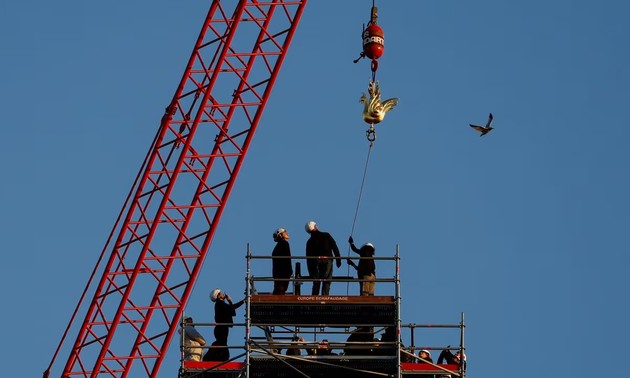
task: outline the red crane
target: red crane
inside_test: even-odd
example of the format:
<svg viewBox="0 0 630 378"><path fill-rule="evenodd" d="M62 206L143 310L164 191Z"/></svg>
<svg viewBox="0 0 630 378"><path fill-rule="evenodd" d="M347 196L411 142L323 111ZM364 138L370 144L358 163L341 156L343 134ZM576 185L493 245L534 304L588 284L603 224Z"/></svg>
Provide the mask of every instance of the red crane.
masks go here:
<svg viewBox="0 0 630 378"><path fill-rule="evenodd" d="M91 278L44 376L48 376L71 328L79 328L61 376L156 377L179 322L248 149L301 16L307 0L253 0L229 1L213 0L179 85L162 118L158 131ZM77 314L86 313L82 321Z"/></svg>

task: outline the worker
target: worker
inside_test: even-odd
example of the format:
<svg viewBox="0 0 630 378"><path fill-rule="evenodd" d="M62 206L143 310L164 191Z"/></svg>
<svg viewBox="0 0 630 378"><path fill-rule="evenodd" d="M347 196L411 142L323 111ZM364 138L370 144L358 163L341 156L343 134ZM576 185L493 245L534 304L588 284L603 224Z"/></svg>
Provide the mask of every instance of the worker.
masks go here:
<svg viewBox="0 0 630 378"><path fill-rule="evenodd" d="M376 348L374 348L373 354L383 356L395 356L397 351L397 344L400 351L400 358L401 362L413 362L413 355L405 346L398 334L396 326L389 326L384 329L384 333L382 335Z"/></svg>
<svg viewBox="0 0 630 378"><path fill-rule="evenodd" d="M461 365L464 370L466 369L466 354L461 351L459 351L454 354L450 351L450 345L441 352L438 358L438 364L442 364L444 361L448 364Z"/></svg>
<svg viewBox="0 0 630 378"><path fill-rule="evenodd" d="M361 258L357 266L352 260L348 260L349 264L353 266L357 270L357 274L359 279L360 291L360 295L365 296L373 296L375 288L375 264L373 258L376 249L372 243L365 243L360 249L355 247L352 235L348 240L348 241L353 252L355 252L359 254Z"/></svg>
<svg viewBox="0 0 630 378"><path fill-rule="evenodd" d="M321 284L321 294L325 296L329 294L333 268L332 263L333 253L336 258L337 269L341 267L341 260L339 250L335 241L329 233L320 231L315 221L308 221L305 226L306 232L311 235L306 244L306 256L311 258L307 259L307 268L311 279L313 279L312 295L319 295L320 286ZM320 280L324 280L323 285Z"/></svg>
<svg viewBox="0 0 630 378"><path fill-rule="evenodd" d="M289 237L287 230L283 228L278 228L273 234L273 238L276 244L272 252L272 274L274 281L274 286L273 295L284 295L289 287L289 280L293 273L290 246L288 241Z"/></svg>
<svg viewBox="0 0 630 378"><path fill-rule="evenodd" d="M330 342L326 339L322 339L319 343L317 347L318 348L314 348L307 350L308 355L325 356L330 356L337 355L337 353L334 353L330 347Z"/></svg>
<svg viewBox="0 0 630 378"><path fill-rule="evenodd" d="M244 299L236 303L232 303L232 298L220 289L216 288L210 294L210 298L215 305L215 323L214 334L216 341L216 346L225 348L225 351L220 354L225 355L229 358L229 349L227 348L228 342L229 330L233 325L233 318L236 314L236 309L243 305Z"/></svg>
<svg viewBox="0 0 630 378"><path fill-rule="evenodd" d="M178 330L180 334L183 334L182 344L183 342L184 361L201 361L202 358L203 346L205 346L206 342L202 335L195 329L192 317L186 316L183 323L182 329Z"/></svg>
<svg viewBox="0 0 630 378"><path fill-rule="evenodd" d="M415 362L427 364L428 363L433 364L433 360L432 359L431 354L427 349L423 349L419 351L418 357L412 356L416 358L415 359L409 362ZM428 375L424 375L423 378L453 378L449 376L451 375L435 375L432 374ZM401 360L402 358L402 353L401 355Z"/></svg>
<svg viewBox="0 0 630 378"><path fill-rule="evenodd" d="M396 349L397 347L394 343L398 342L399 340L396 327L394 326L387 326L379 341L378 347L374 349L374 354L377 355L385 356L389 355L392 356L396 355Z"/></svg>
<svg viewBox="0 0 630 378"><path fill-rule="evenodd" d="M425 349L421 349L419 353L420 362L423 363L433 363L433 362L430 351L429 351Z"/></svg>
<svg viewBox="0 0 630 378"><path fill-rule="evenodd" d="M219 345L219 343L215 340L208 349L202 360L205 361L225 361L229 360L229 350L223 346Z"/></svg>
<svg viewBox="0 0 630 378"><path fill-rule="evenodd" d="M300 345L305 342L304 338L298 335L294 335L294 336L291 341L290 347L288 349L287 347L286 355L297 356L301 355L301 349Z"/></svg>
<svg viewBox="0 0 630 378"><path fill-rule="evenodd" d="M364 356L372 354L372 347L374 347L374 334L373 327L369 326L361 326L363 327L358 327L354 330L350 334L346 341L350 344L345 345L344 352L345 355L362 355Z"/></svg>

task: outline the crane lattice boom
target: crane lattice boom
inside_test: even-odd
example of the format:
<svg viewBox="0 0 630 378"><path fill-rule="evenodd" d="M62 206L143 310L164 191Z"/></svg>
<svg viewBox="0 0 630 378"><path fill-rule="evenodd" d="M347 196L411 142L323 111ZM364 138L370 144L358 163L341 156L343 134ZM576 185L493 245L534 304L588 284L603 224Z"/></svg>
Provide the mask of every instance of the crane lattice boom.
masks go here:
<svg viewBox="0 0 630 378"><path fill-rule="evenodd" d="M94 377L99 375L119 377L157 376L163 357L166 353L209 247L221 215L262 114L307 0L295 1L270 0L266 1L243 0L238 2L213 0L179 86L161 121L160 127L132 190L130 199L123 208L121 221L114 228L111 241L104 249L104 265L97 270L100 275L88 289L93 299L84 307L85 315L62 373L63 377L81 376Z"/></svg>

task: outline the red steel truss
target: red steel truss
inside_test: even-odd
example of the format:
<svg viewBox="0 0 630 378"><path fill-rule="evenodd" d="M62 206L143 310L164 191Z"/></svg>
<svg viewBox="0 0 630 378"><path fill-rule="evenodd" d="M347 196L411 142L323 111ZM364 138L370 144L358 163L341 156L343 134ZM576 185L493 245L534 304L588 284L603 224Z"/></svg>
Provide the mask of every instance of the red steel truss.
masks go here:
<svg viewBox="0 0 630 378"><path fill-rule="evenodd" d="M104 266L97 270L100 278L88 285L88 293L94 293L91 301L83 307L86 314L61 376L156 377L210 245L220 218L266 104L287 50L307 1L256 0L227 1L213 0L180 84L162 119L159 129L131 193L130 199L123 208L121 222L114 228L111 248L106 246L104 250Z"/></svg>

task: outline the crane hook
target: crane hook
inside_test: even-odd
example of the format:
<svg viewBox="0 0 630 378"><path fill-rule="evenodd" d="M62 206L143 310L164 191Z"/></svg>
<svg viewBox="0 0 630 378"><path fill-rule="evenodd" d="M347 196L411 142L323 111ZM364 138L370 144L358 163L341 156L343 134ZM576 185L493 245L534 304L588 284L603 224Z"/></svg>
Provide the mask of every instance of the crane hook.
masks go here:
<svg viewBox="0 0 630 378"><path fill-rule="evenodd" d="M367 138L370 143L370 146L376 140L376 136L375 129L373 124L370 124L370 126L366 133Z"/></svg>

